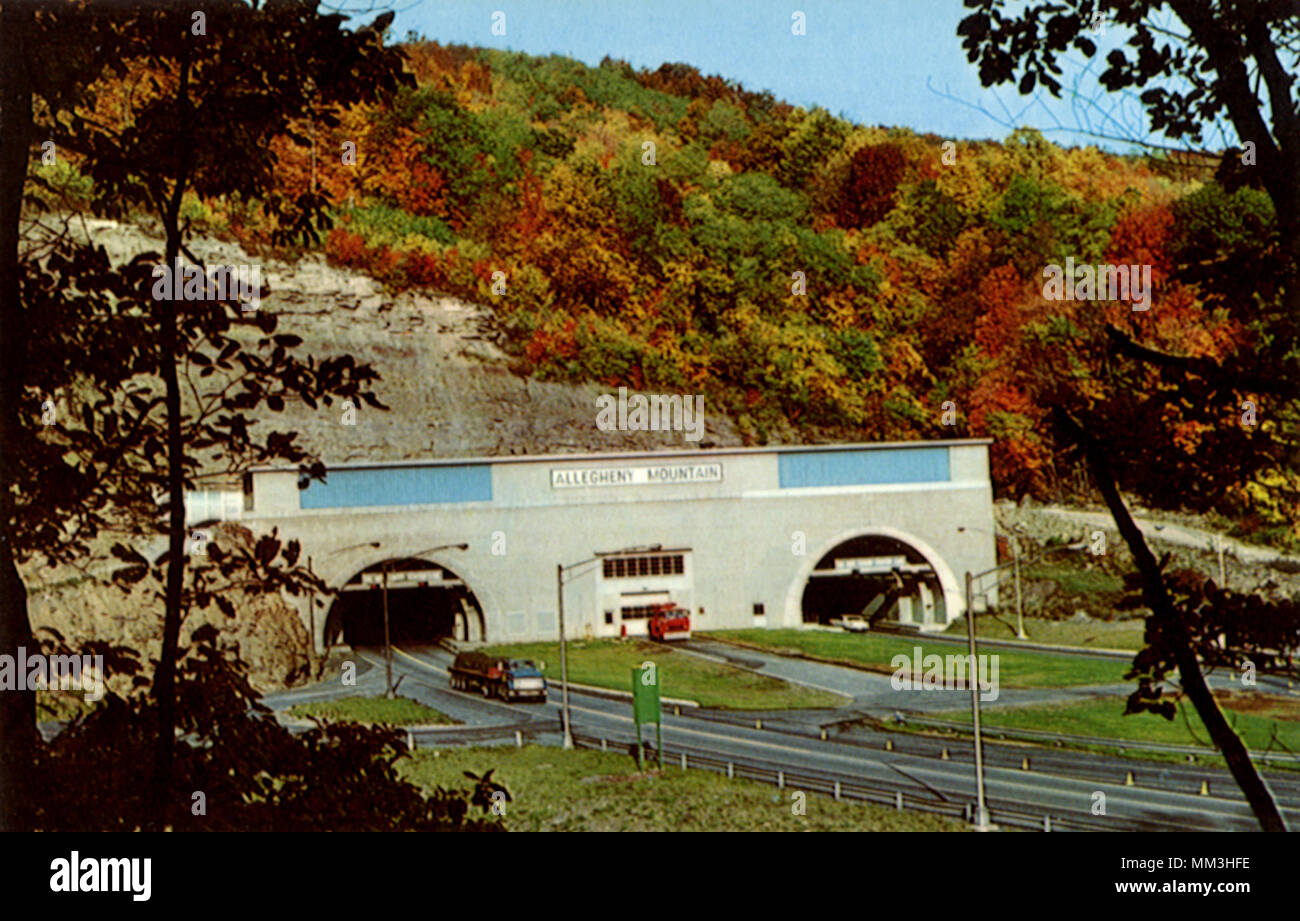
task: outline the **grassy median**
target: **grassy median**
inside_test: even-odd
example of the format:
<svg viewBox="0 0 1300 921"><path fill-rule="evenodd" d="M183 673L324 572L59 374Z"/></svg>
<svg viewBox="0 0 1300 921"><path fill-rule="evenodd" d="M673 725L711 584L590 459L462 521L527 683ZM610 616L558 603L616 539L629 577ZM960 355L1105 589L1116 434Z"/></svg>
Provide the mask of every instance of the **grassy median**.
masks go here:
<svg viewBox="0 0 1300 921"><path fill-rule="evenodd" d="M309 702L294 705L288 711L291 716L302 718L316 718L328 722L352 722L369 725L453 725L459 722L439 711L408 698L363 697L357 696L333 700Z"/></svg>
<svg viewBox="0 0 1300 921"><path fill-rule="evenodd" d="M482 773L493 768L493 779L505 785L511 797L500 820L511 831L966 831L962 822L934 816L806 794L804 815L794 815L796 787L778 790L773 786L692 769L684 772L674 766L638 775L633 758L623 753L533 747L421 750L397 763L400 775L424 788L467 789L473 784L462 772Z"/></svg>
<svg viewBox="0 0 1300 921"><path fill-rule="evenodd" d="M819 708L838 707L849 701L847 697L786 682L677 651L669 645L634 639L571 640L567 645L569 679L573 682L623 691L631 691L631 669L647 661L654 662L659 669L662 696L693 700L706 707L747 710ZM522 643L487 647L488 655L515 658L529 658L544 664L548 681L554 686L561 678L558 643Z"/></svg>
<svg viewBox="0 0 1300 921"><path fill-rule="evenodd" d="M952 643L928 641L923 637L792 629L742 629L710 632L701 636L724 641L731 640L768 650L800 653L835 663L868 668L890 674L894 671L891 661L895 655L906 655L910 662L915 647L921 647L921 655L936 654L941 656L966 654L966 648ZM1044 688L1091 685L1123 684L1129 660L1030 652L999 648L982 650L981 654L999 655L999 685L1006 688Z"/></svg>
<svg viewBox="0 0 1300 921"><path fill-rule="evenodd" d="M1125 698L1113 697L1072 703L1006 708L981 708L981 722L985 727L1033 730L1111 739L1181 745L1212 745L1209 735L1194 707L1187 701L1180 702L1173 722L1152 714L1124 715ZM1272 749L1276 751L1300 751L1300 704L1293 699L1271 695L1236 692L1215 692L1229 722L1251 751ZM969 709L934 714L934 718L954 722L971 722Z"/></svg>

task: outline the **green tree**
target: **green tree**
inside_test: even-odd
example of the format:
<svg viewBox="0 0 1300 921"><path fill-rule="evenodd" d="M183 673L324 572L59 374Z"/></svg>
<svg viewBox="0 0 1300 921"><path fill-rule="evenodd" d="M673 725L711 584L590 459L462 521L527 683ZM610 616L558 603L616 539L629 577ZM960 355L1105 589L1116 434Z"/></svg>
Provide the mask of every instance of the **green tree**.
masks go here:
<svg viewBox="0 0 1300 921"><path fill-rule="evenodd" d="M790 188L802 190L815 170L824 165L833 152L843 145L848 133L847 125L842 121L833 117L825 109L815 107L794 122L793 128L783 140L781 158L775 174L782 184Z"/></svg>

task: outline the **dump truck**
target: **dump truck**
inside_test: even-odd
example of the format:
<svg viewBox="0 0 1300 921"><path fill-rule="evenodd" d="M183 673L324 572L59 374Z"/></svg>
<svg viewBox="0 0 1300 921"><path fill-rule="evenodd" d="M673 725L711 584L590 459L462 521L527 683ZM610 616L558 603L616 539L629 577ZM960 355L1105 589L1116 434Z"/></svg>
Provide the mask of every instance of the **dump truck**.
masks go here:
<svg viewBox="0 0 1300 921"><path fill-rule="evenodd" d="M458 653L449 671L451 687L456 690L481 693L485 698L496 698L511 702L521 700L545 702L547 698L547 683L541 671L532 660L493 657L478 651Z"/></svg>

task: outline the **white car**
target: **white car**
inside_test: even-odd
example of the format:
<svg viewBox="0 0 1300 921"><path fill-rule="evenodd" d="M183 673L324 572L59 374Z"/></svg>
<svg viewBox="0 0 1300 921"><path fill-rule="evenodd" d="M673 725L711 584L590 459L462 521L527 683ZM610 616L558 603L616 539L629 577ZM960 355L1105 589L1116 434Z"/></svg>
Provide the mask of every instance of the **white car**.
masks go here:
<svg viewBox="0 0 1300 921"><path fill-rule="evenodd" d="M839 622L839 626L843 629L850 632L865 632L869 630L869 623L867 619L860 615L844 615Z"/></svg>

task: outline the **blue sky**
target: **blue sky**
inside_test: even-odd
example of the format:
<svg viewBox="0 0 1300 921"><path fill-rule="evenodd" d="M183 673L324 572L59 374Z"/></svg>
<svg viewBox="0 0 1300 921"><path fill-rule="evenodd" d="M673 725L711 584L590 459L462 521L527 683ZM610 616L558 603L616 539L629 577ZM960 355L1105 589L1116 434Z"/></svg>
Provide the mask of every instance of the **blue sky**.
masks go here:
<svg viewBox="0 0 1300 921"><path fill-rule="evenodd" d="M538 55L559 53L595 66L605 55L624 59L639 68L680 61L742 83L748 90L771 90L776 97L798 105L819 105L862 124L897 125L951 137L1000 139L1010 132L1005 123L1038 127L1053 140L1066 145L1092 143L1117 149L1125 146L1093 140L1056 128L1080 126L1079 106L1041 94L1039 103L1019 95L1012 86L985 91L963 53L955 30L966 12L960 0L732 0L722 3L681 0L394 0L393 36L401 38L413 29L436 41L516 50ZM1145 116L1134 106L1119 122L1146 131ZM1122 37L1112 29L1095 37L1103 53ZM806 35L792 35L792 15L797 9L806 15ZM505 35L492 35L492 18L495 11L505 12ZM1093 108L1092 125L1104 125ZM997 115L996 119L976 110L977 105ZM1092 98L1094 83L1085 84L1086 95ZM1101 97L1112 106L1117 97Z"/></svg>

